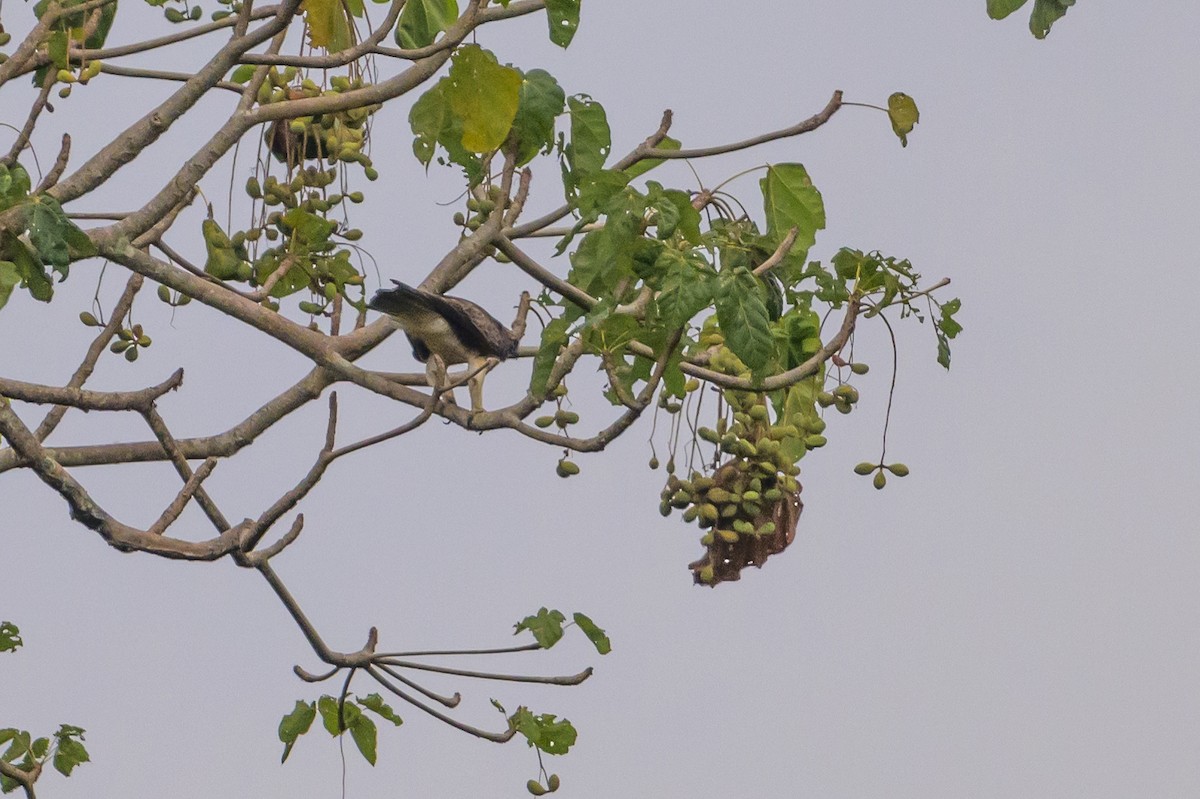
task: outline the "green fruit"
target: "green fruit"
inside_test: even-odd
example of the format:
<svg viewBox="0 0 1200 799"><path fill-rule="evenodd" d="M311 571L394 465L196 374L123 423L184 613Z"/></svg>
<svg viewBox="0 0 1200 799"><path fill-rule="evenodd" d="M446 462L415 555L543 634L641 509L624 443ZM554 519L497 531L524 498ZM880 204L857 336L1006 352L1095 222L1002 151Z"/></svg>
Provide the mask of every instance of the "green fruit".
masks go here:
<svg viewBox="0 0 1200 799"><path fill-rule="evenodd" d="M72 86L68 85L61 88L57 93L59 97L65 99L69 97L71 93Z"/></svg>
<svg viewBox="0 0 1200 799"><path fill-rule="evenodd" d="M162 302L170 304L171 302L171 294L169 289L165 285L160 285L156 292L157 296Z"/></svg>
<svg viewBox="0 0 1200 799"><path fill-rule="evenodd" d="M700 427L697 431L697 435L703 440L714 444L718 443L720 439L715 431L707 427Z"/></svg>
<svg viewBox="0 0 1200 799"><path fill-rule="evenodd" d="M547 786L550 792L554 792L560 787L561 783L559 776L555 773L550 775L548 779Z"/></svg>
<svg viewBox="0 0 1200 799"><path fill-rule="evenodd" d="M130 346L129 348L125 349L124 354L125 359L129 362L134 362L138 358L139 352L138 348L134 346Z"/></svg>
<svg viewBox="0 0 1200 799"><path fill-rule="evenodd" d="M805 446L811 449L822 447L827 443L827 439L823 435L816 434L807 436L804 440Z"/></svg>
<svg viewBox="0 0 1200 799"><path fill-rule="evenodd" d="M721 540L727 543L736 543L739 539L738 533L727 529L720 529L716 530L716 535L722 539Z"/></svg>
<svg viewBox="0 0 1200 799"><path fill-rule="evenodd" d="M710 583L714 580L714 570L710 563L701 568L699 575L701 582Z"/></svg>
<svg viewBox="0 0 1200 799"><path fill-rule="evenodd" d="M866 375L869 371L869 366L864 363L853 363L849 365L853 374L860 375Z"/></svg>
<svg viewBox="0 0 1200 799"><path fill-rule="evenodd" d="M774 522L768 521L763 524L756 532L757 535L769 535L774 534L776 530L776 526Z"/></svg>
<svg viewBox="0 0 1200 799"><path fill-rule="evenodd" d="M880 470L875 475L873 482L873 486L877 489L881 489L885 487L887 480L884 470Z"/></svg>
<svg viewBox="0 0 1200 799"><path fill-rule="evenodd" d="M652 456L648 464L651 470L657 470L660 464L657 457Z"/></svg>
<svg viewBox="0 0 1200 799"><path fill-rule="evenodd" d="M719 512L716 506L710 503L705 503L698 506L701 519L710 522L716 522L719 518Z"/></svg>
<svg viewBox="0 0 1200 799"><path fill-rule="evenodd" d="M769 502L776 502L782 498L782 492L777 488L772 488L762 493L762 498Z"/></svg>
<svg viewBox="0 0 1200 799"><path fill-rule="evenodd" d="M581 468L576 464L564 458L559 461L556 468L556 472L560 477L565 478L578 474Z"/></svg>
<svg viewBox="0 0 1200 799"><path fill-rule="evenodd" d="M87 311L79 313L79 319L85 326L94 327L102 326L101 324L93 314ZM160 285L160 289L164 289L166 288Z"/></svg>
<svg viewBox="0 0 1200 799"><path fill-rule="evenodd" d="M836 402L833 394L828 392L820 392L817 396L817 403L822 407L828 407Z"/></svg>
<svg viewBox="0 0 1200 799"><path fill-rule="evenodd" d="M721 487L714 487L707 492L707 497L708 501L718 504L730 502L731 497L731 493Z"/></svg>
<svg viewBox="0 0 1200 799"><path fill-rule="evenodd" d="M698 515L698 509L695 505L686 509L682 516L684 523L690 523L696 519Z"/></svg>
<svg viewBox="0 0 1200 799"><path fill-rule="evenodd" d="M854 471L856 474L864 476L870 474L878 468L878 464L867 462L861 462L854 467Z"/></svg>
<svg viewBox="0 0 1200 799"><path fill-rule="evenodd" d="M750 522L740 519L733 520L733 528L738 533L750 535L754 533L754 527Z"/></svg>
<svg viewBox="0 0 1200 799"><path fill-rule="evenodd" d="M738 505L734 504L727 504L722 506L720 514L722 518L731 518L737 515L739 511Z"/></svg>
<svg viewBox="0 0 1200 799"><path fill-rule="evenodd" d="M833 394L836 399L841 399L852 404L859 400L859 391L849 384L842 384L834 389Z"/></svg>
<svg viewBox="0 0 1200 799"><path fill-rule="evenodd" d="M535 419L534 424L539 428L548 428L554 421L554 417L549 415L545 416L542 416Z"/></svg>
<svg viewBox="0 0 1200 799"><path fill-rule="evenodd" d="M756 501L760 499L760 495L758 491L748 490L742 494L742 499L745 501Z"/></svg>
<svg viewBox="0 0 1200 799"><path fill-rule="evenodd" d="M569 411L560 410L555 415L554 420L557 425L561 427L565 427L578 422L580 417L577 413Z"/></svg>
<svg viewBox="0 0 1200 799"><path fill-rule="evenodd" d="M886 466L886 468L898 477L906 477L910 472L909 467L902 463L895 463Z"/></svg>
<svg viewBox="0 0 1200 799"><path fill-rule="evenodd" d="M540 796L547 793L547 789L541 785L538 781L531 779L527 783L527 789L529 793L535 796Z"/></svg>
<svg viewBox="0 0 1200 799"><path fill-rule="evenodd" d="M756 421L765 421L768 417L768 412L766 407L762 405L755 405L750 408L749 413L750 418Z"/></svg>

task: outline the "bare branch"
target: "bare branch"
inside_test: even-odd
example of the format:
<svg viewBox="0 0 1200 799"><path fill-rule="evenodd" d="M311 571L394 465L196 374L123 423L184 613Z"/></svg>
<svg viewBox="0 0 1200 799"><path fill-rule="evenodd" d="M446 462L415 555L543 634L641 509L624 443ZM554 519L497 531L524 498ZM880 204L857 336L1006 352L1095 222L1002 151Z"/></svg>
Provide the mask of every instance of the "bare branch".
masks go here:
<svg viewBox="0 0 1200 799"><path fill-rule="evenodd" d="M82 410L119 411L145 411L159 397L179 387L183 378L183 370L179 369L160 384L136 391L116 392L102 392L85 390L69 386L61 388L8 379L0 377L0 395L25 402L40 404L51 404L78 408Z"/></svg>
<svg viewBox="0 0 1200 799"><path fill-rule="evenodd" d="M683 159L708 157L748 149L772 141L808 133L825 124L842 105L842 91L838 90L834 92L830 100L823 109L811 117L792 126L732 143L701 148L670 150L656 147L640 148L636 160L653 159Z"/></svg>
<svg viewBox="0 0 1200 799"><path fill-rule="evenodd" d="M62 496L69 506L72 518L99 534L110 545L121 551L142 551L170 558L193 560L216 560L236 550L241 526L223 532L215 538L196 542L156 535L125 525L108 514L66 470L50 456L11 408L9 400L0 397L0 433L40 479Z"/></svg>
<svg viewBox="0 0 1200 799"><path fill-rule="evenodd" d="M90 345L83 360L66 385L68 389L80 388L91 375L100 357L119 328L132 305L133 300L143 283L143 279L140 275L132 274L112 311L108 322ZM38 427L35 434L39 441L44 441L62 420L68 406L60 405L51 410ZM2 465L4 453L0 451L0 463ZM5 469L0 464L0 473Z"/></svg>

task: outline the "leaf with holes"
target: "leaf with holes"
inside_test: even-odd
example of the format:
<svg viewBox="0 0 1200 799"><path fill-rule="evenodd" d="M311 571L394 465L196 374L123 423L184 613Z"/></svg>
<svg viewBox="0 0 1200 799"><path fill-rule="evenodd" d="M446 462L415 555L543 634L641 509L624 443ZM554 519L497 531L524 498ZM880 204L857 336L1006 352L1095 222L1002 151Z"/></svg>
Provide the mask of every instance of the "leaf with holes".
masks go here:
<svg viewBox="0 0 1200 799"><path fill-rule="evenodd" d="M494 54L475 45L462 47L454 56L445 91L451 110L462 123L461 145L467 150L476 153L485 153L495 150L503 143L511 128L519 105L522 76L516 69L499 65Z"/></svg>

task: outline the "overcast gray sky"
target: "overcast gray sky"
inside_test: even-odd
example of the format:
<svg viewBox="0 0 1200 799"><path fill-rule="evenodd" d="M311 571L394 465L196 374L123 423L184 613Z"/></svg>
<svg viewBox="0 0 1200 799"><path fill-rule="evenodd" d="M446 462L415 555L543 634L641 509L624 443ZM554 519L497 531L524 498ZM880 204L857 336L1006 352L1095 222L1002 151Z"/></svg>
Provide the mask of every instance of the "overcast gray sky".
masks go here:
<svg viewBox="0 0 1200 799"><path fill-rule="evenodd" d="M1195 289L1200 238L1200 6L1182 2L1080 2L1042 43L1028 35L1025 11L996 24L979 1L714 4L612 0L586 4L576 42L563 54L546 41L541 16L484 30L479 42L522 68L547 67L565 87L605 103L619 153L646 137L669 106L684 146L716 143L787 125L820 109L837 88L851 101L880 103L898 89L917 99L923 119L902 150L881 113L848 107L817 133L695 166L708 185L761 162L803 161L824 196L830 222L810 254L824 259L844 245L907 257L930 280L951 276L965 326L949 374L937 366L930 327L900 323L901 365L888 452L913 470L880 493L850 470L877 453L890 355L882 330L864 323L855 352L874 367L854 415L829 419L830 445L803 460L804 510L793 547L736 584L695 588L685 565L700 553L696 529L656 513L662 473L648 471L647 419L603 454L578 458L583 474L566 482L553 475L558 453L504 431L478 436L438 424L336 465L305 506L306 532L276 566L333 647L356 650L375 624L387 649L508 644L512 623L542 605L586 612L611 633L615 651L601 659L584 642L488 665L523 672L597 670L582 688L542 689L430 680L432 688L464 691L464 719L495 723L488 697L570 717L581 732L574 752L547 765L563 777L562 796L1064 797L1193 797L1200 793L1200 545L1194 509L1200 475ZM314 730L280 767L276 723L295 701L320 692L292 677L291 666L319 663L262 580L229 564L184 564L116 552L68 519L64 503L27 473L0 476L0 617L20 623L28 646L0 660L0 724L47 732L63 721L85 726L94 763L39 784L42 797L340 796L338 745ZM94 387L141 386L185 365L188 382L160 406L180 435L223 429L304 371L302 360L272 341L255 341L196 302L173 319L149 296L138 313L156 342L134 369L106 358ZM347 749L347 796L521 796L537 762L524 744L484 745L395 702L407 724L381 732L377 768ZM457 239L445 207L457 192L451 174L425 173L410 158L406 108L396 104L375 127L375 157L384 176L355 217L384 277L419 279ZM80 353L91 333L71 320L95 291L97 269L79 266L48 308L18 294L0 314L0 374L61 383L75 366L46 357L71 341ZM315 406L271 432L250 453L217 469L208 486L235 513L252 514L303 471L320 446L323 411ZM176 488L169 468L139 466L79 473L117 516L147 523ZM342 389L345 440L409 419L410 410ZM456 290L506 318L520 288L505 265L488 264ZM73 413L53 442L101 441L141 431L133 421ZM104 126L104 77L47 121L40 156L49 161L62 120L87 112ZM528 382L527 364L505 364L488 380L489 405L512 400ZM413 369L406 346L395 336L368 361L377 368ZM610 410L578 391L576 410L597 427ZM185 131L159 147L162 165L189 151ZM133 83L122 99L148 107L161 90ZM554 204L553 170L545 171L536 208ZM25 102L14 94L0 116L19 125ZM29 8L10 3L3 21L14 31ZM659 178L691 186L683 166ZM227 170L205 186L219 199Z"/></svg>

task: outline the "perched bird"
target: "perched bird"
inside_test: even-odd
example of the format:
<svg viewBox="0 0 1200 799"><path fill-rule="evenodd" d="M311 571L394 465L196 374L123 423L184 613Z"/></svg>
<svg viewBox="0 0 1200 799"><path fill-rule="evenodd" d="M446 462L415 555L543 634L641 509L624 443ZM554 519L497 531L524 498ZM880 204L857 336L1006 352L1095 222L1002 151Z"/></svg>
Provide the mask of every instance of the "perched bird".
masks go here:
<svg viewBox="0 0 1200 799"><path fill-rule="evenodd" d="M366 305L390 316L405 333L412 346L414 358L426 364L427 377L431 387L444 389L454 384L445 381L444 367L456 364L466 364L472 412L483 411L482 388L484 375L496 362L516 355L520 335L506 327L478 305L464 299L434 293L393 280L395 288L378 290ZM523 297L522 307L527 307L528 299ZM523 317L519 316L519 326L523 329Z"/></svg>

